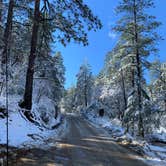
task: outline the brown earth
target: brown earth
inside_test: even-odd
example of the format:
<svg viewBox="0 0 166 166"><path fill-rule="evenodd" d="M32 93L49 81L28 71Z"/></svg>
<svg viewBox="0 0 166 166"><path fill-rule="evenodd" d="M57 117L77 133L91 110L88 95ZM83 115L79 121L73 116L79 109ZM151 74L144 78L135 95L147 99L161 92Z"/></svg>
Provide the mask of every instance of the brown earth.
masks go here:
<svg viewBox="0 0 166 166"><path fill-rule="evenodd" d="M36 148L27 151L27 153L19 154L17 161L12 163L11 166L147 166L142 161L138 159L138 154L126 148L119 145L112 140L103 129L97 128L91 125L80 117L69 115L71 116L67 116L67 120L68 130L66 134L61 139L57 140L52 140L52 144L48 149Z"/></svg>

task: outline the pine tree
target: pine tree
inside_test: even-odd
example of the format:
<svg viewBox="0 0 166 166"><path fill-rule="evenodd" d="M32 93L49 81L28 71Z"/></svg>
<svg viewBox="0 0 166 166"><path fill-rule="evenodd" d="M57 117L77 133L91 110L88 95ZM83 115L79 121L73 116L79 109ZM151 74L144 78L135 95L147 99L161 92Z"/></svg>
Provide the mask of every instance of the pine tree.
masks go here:
<svg viewBox="0 0 166 166"><path fill-rule="evenodd" d="M78 106L87 107L89 103L90 104L92 95L93 79L93 78L90 66L88 63L83 63L85 64L81 65L79 72L77 75L77 79L76 94L76 103Z"/></svg>
<svg viewBox="0 0 166 166"><path fill-rule="evenodd" d="M32 98L33 82L34 66L36 55L36 51L38 35L39 24L40 12L40 0L36 0L35 2L34 19L32 31L31 46L30 54L29 59L27 72L26 77L25 91L24 96L24 101L19 105L23 108L29 109L30 110L32 106Z"/></svg>
<svg viewBox="0 0 166 166"><path fill-rule="evenodd" d="M3 31L3 14L4 16L3 11L3 0L0 0L0 32L2 35ZM0 41L1 39L0 44L0 48L2 44L2 36L0 36Z"/></svg>
<svg viewBox="0 0 166 166"><path fill-rule="evenodd" d="M76 88L77 87L74 86L70 87L70 88L66 90L64 97L62 101L62 105L65 112L72 112L76 111Z"/></svg>
<svg viewBox="0 0 166 166"><path fill-rule="evenodd" d="M64 90L65 78L65 67L63 62L63 58L60 52L57 52L55 56L53 58L55 71L56 79L55 81L57 82L56 87L56 89L54 93L55 93L56 97L58 100L59 101L60 101L64 94Z"/></svg>
<svg viewBox="0 0 166 166"><path fill-rule="evenodd" d="M151 83L149 89L151 93L151 97L154 103L155 103L159 106L160 110L166 111L166 64L164 63L162 63L158 60L154 62L153 63L150 69L151 77Z"/></svg>
<svg viewBox="0 0 166 166"><path fill-rule="evenodd" d="M0 0L0 24L2 21L2 14L3 4L3 0Z"/></svg>
<svg viewBox="0 0 166 166"><path fill-rule="evenodd" d="M154 30L161 24L159 22L155 21L155 17L150 15L146 14L146 9L148 9L154 6L153 1L151 0L122 0L122 1L116 9L117 13L121 13L122 14L121 18L117 23L116 27L114 29L115 31L120 33L120 38L122 45L122 47L126 49L125 50L126 54L125 53L124 57L130 59L131 63L129 65L135 66L134 67L134 74L133 76L135 85L134 85L136 90L135 92L139 114L139 134L140 136L144 136L143 126L142 107L143 93L145 92L143 89L143 68L145 67L149 67L149 63L147 60L147 58L151 53L156 52L157 49L153 46L156 44L156 41L161 38L159 37Z"/></svg>
<svg viewBox="0 0 166 166"><path fill-rule="evenodd" d="M60 102L64 94L64 79L65 69L63 63L63 59L60 53L58 53L54 56L39 56L36 58L35 69L33 87L33 104L37 106L35 110L37 110L38 113L35 114L35 116L41 117L43 121L47 124L47 121L52 118L57 118L58 115L60 110L59 108L60 104ZM27 116L28 120L30 116L31 119L31 114L27 114ZM47 106L46 103L50 103L50 106ZM26 113L28 112L30 111L26 111Z"/></svg>
<svg viewBox="0 0 166 166"><path fill-rule="evenodd" d="M127 101L128 93L125 91L129 90L129 85L131 90L131 86L128 84L129 74L129 70L126 69L124 65L124 61L122 57L124 53L123 50L124 49L121 49L119 44L117 44L117 45L113 50L113 51L107 54L106 59L104 70L106 71L106 74L108 78L109 80L110 78L112 86L120 87L119 88L120 90L118 96L117 94L117 99L115 96L115 100L119 102L116 103L121 106L119 108L120 119L122 120L124 116L124 113L127 108ZM118 106L117 107L118 109Z"/></svg>
<svg viewBox="0 0 166 166"><path fill-rule="evenodd" d="M86 24L88 25L88 30L101 28L101 24L98 18L92 14L92 11L88 8L89 7L82 2L84 1L65 1L57 0L52 2L47 0L44 1L44 5L42 8L43 10L43 7L49 9L49 17L45 19L46 18L42 18L42 15L39 10L40 2L40 0L36 0L35 2L34 23L32 35L31 48L31 52L29 58L29 63L26 77L26 81L24 99L22 103L20 103L20 106L29 110L31 109L32 105L33 76L34 72L34 64L36 56L36 47L38 38L38 34L39 22L42 21L50 20L55 26L55 31L59 32L57 38L58 41L65 45L72 39L76 41L77 42L82 43L86 46L88 44L87 35L85 28ZM65 15L62 13L66 13Z"/></svg>
<svg viewBox="0 0 166 166"><path fill-rule="evenodd" d="M27 1L15 1L11 6L11 1L2 1L2 21L0 26L1 34L2 34L0 38L1 39L0 43L2 55L1 53L2 74L1 72L2 79L1 90L1 94L4 94L5 90L4 86L4 81L3 76L5 73L4 69L5 65L6 55L8 56L8 71L9 93L12 94L22 94L23 90L25 71L24 69L27 64L27 59L30 46L30 37L31 29L30 20L29 16L27 19L27 12L29 2ZM21 8L21 5L27 8L26 10ZM8 16L6 21L6 16ZM8 15L12 15L12 17L10 16ZM7 44L6 46L5 41ZM10 3L5 3L8 2ZM9 33L7 32L10 31ZM25 66L22 65L24 64ZM22 81L19 80L21 79Z"/></svg>
<svg viewBox="0 0 166 166"><path fill-rule="evenodd" d="M65 77L64 79L65 72L65 68L63 64L63 60L61 55L59 52L53 57L50 56L46 57L38 57L36 60L35 75L34 80L35 78L34 84L35 82L34 93L35 98L37 98L36 101L38 103L40 99L40 97L45 96L46 96L52 100L57 103L59 103L59 102L63 96L64 90L64 85Z"/></svg>
<svg viewBox="0 0 166 166"><path fill-rule="evenodd" d="M8 11L7 16L7 20L5 28L3 37L4 47L3 47L1 63L4 64L6 63L6 57L10 55L8 55L9 53L10 48L9 45L10 41L8 40L10 40L12 28L13 16L14 0L10 0L9 3Z"/></svg>

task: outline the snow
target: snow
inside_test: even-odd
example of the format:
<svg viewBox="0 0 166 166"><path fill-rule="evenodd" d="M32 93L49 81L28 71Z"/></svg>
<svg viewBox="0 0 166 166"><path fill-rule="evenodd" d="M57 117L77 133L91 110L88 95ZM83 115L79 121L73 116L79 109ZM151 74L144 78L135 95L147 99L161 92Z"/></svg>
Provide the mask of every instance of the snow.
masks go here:
<svg viewBox="0 0 166 166"><path fill-rule="evenodd" d="M149 158L145 159L141 158L139 159L141 160L147 164L147 165L152 166L165 166L166 165L166 161L163 161L159 159L155 158Z"/></svg>
<svg viewBox="0 0 166 166"><path fill-rule="evenodd" d="M149 143L145 140L140 140L139 138L133 137L128 133L125 133L125 129L123 128L121 123L119 119L115 118L114 119L110 119L107 115L103 117L95 116L91 113L87 113L86 111L86 115L84 114L88 120L96 126L99 126L106 129L111 137L120 144L125 145L138 152L143 156L139 158L139 159L143 161L148 165L152 166L165 166L166 164L166 145L164 146L154 145ZM150 135L147 137L152 138L156 137L156 140L166 140L166 134L164 133L161 134L157 133L150 136ZM164 130L162 127L162 131Z"/></svg>
<svg viewBox="0 0 166 166"><path fill-rule="evenodd" d="M158 129L156 133L146 135L146 139L152 142L156 142L155 141L166 143L166 132L162 132L162 133L158 131L161 130L161 126L159 130Z"/></svg>
<svg viewBox="0 0 166 166"><path fill-rule="evenodd" d="M89 120L95 124L100 126L108 130L112 133L112 137L113 135L116 136L120 136L124 134L124 130L121 126L121 124L120 120L116 119L118 118L111 119L106 115L102 117L98 116L93 116L93 113L87 113L88 116L87 117Z"/></svg>
<svg viewBox="0 0 166 166"><path fill-rule="evenodd" d="M18 96L10 96L9 105L9 144L10 146L19 147L26 146L31 147L32 145L35 146L39 146L46 140L51 137L52 137L56 138L66 125L66 121L64 124L57 128L53 130L50 130L44 127L40 126L38 126L28 121L24 118L23 118L22 114L20 114L18 105L17 104L20 99L20 97ZM0 133L0 144L6 144L7 141L6 136L6 118L4 119L0 119L0 128L1 126ZM53 121L50 122L53 123L55 125L59 123L60 123L61 119L60 115ZM5 98L1 97L0 100L1 107L5 102ZM33 109L37 106L36 105L32 107L34 108Z"/></svg>
<svg viewBox="0 0 166 166"><path fill-rule="evenodd" d="M14 146L16 147L21 146L26 143L29 144L40 144L43 139L50 136L51 135L57 136L57 131L53 130L53 131L51 130L41 129L35 125L29 122L22 118L22 116L17 112L18 113L14 113L10 114L9 119L9 144L10 146ZM0 120L0 124L1 128L0 133L0 144L6 144L6 119L2 119L4 120ZM38 136L38 138L37 139L33 139L31 136L34 135ZM28 142L30 143L27 143Z"/></svg>
<svg viewBox="0 0 166 166"><path fill-rule="evenodd" d="M32 112L35 116L36 120L40 125L46 127L44 128L50 129L56 124L60 123L60 116L58 116L55 120L55 112L59 110L57 110L55 109L56 103L52 101L52 100L45 96L43 96L38 103L34 103L32 107Z"/></svg>
<svg viewBox="0 0 166 166"><path fill-rule="evenodd" d="M159 152L165 152L166 154L166 147L162 147L151 145L149 146L150 150L151 150Z"/></svg>

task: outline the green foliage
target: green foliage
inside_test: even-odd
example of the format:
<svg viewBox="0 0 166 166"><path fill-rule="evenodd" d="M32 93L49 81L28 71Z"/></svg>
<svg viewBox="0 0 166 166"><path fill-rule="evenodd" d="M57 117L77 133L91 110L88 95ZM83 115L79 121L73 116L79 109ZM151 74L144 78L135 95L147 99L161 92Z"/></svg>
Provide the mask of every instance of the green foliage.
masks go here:
<svg viewBox="0 0 166 166"><path fill-rule="evenodd" d="M80 66L80 69L77 75L77 79L76 92L76 104L79 106L81 106L86 107L89 103L90 105L92 95L93 79L93 78L90 65L86 62Z"/></svg>
<svg viewBox="0 0 166 166"><path fill-rule="evenodd" d="M47 21L51 21L52 27L53 25L53 30L55 34L55 41L57 42L61 42L64 46L73 39L75 41L79 43L83 43L84 45L88 45L87 31L95 29L93 30L97 31L96 30L101 28L102 26L101 22L98 18L98 17L94 16L92 12L86 4L81 0L58 0L54 1L44 0L43 6L41 10L42 15L41 20L43 22Z"/></svg>

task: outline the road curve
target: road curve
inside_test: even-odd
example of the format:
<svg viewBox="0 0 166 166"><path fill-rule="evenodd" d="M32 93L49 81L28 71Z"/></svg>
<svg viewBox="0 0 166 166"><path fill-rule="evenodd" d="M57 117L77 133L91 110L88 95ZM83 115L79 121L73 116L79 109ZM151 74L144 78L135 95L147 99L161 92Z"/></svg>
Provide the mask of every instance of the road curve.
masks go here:
<svg viewBox="0 0 166 166"><path fill-rule="evenodd" d="M138 155L132 151L121 146L111 140L108 136L103 129L96 128L80 117L74 116L67 116L67 120L68 130L66 134L64 135L62 139L58 140L54 140L57 144L46 150L37 149L33 149L28 152L25 156L20 157L16 165L19 166L31 166L29 165L36 166L147 166L142 161L138 159Z"/></svg>

